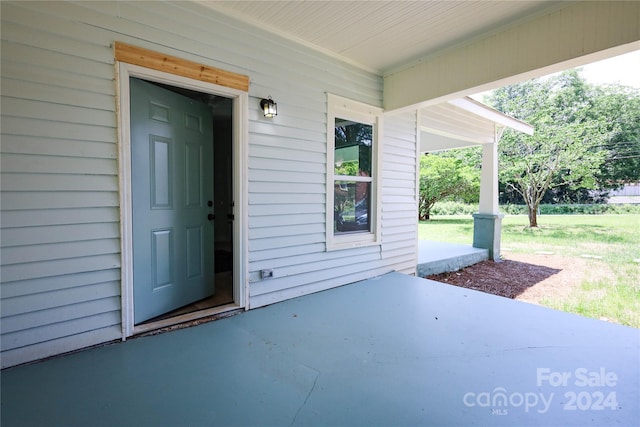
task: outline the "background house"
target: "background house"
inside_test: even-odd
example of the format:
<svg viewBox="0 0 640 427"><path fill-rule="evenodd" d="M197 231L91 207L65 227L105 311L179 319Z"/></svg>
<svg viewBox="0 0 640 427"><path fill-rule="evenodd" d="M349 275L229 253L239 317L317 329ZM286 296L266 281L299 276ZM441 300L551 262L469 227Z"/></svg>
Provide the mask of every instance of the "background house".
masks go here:
<svg viewBox="0 0 640 427"><path fill-rule="evenodd" d="M141 191L156 198L150 209L162 210L176 200L188 202L193 193L162 189L162 178L182 175L183 170L163 169L162 155L173 151L164 137L150 140L150 173L160 181L136 189L144 156L136 157L131 148L140 109L130 102L137 81L151 82L152 92L205 105L212 128L214 195L210 211L215 243L208 248L220 256L182 267L198 272L213 263L230 278L230 301L179 317L178 321L232 309L249 309L394 271L414 274L417 261L417 178L422 109L466 94L640 48L640 4L632 2L450 4L445 2L386 4L369 16L385 26L359 20L366 3L332 3L331 7L304 3L112 2L1 2L2 143L1 330L2 366L6 367L100 343L120 339L174 320L153 318L137 321L135 234L148 217L136 219ZM343 180L333 167L333 133L337 117L369 126L374 132L371 176ZM334 186L365 181L371 190L370 226L365 232L342 236L334 232ZM161 289L176 273L164 260L174 260L171 233L151 227L153 263L154 270L148 273ZM259 103L270 95L279 104L277 117L264 118ZM210 242L188 233L186 249L195 250ZM152 101L155 122L171 116L160 102ZM202 159L186 146L182 164ZM295 28L322 29L321 35L296 34ZM347 25L339 17L357 17L358 25ZM415 24L388 13L394 7Z"/></svg>

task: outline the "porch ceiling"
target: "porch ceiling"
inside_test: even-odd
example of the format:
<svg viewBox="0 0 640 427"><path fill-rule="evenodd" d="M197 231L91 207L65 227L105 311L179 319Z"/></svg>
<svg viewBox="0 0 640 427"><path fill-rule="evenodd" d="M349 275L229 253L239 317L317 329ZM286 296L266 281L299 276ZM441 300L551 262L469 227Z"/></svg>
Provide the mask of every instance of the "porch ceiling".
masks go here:
<svg viewBox="0 0 640 427"><path fill-rule="evenodd" d="M386 111L406 111L578 66L638 49L640 45L640 7L637 2L574 2L535 0L525 1L396 1L231 1L193 0L227 15L312 48L384 77L383 105Z"/></svg>
<svg viewBox="0 0 640 427"><path fill-rule="evenodd" d="M201 0L202 3L221 12L297 41L379 74L383 75L406 66L421 58L479 36L514 24L524 17L555 7L554 1L392 1L219 1Z"/></svg>
<svg viewBox="0 0 640 427"><path fill-rule="evenodd" d="M202 0L203 4L224 13L324 52L360 67L382 75L409 66L419 59L488 33L515 24L518 20L554 6L559 2L543 1L497 1L493 2L471 1L278 1L212 1ZM518 127L516 121L468 98L463 98L420 109L422 132L422 152L433 151L494 142L496 125Z"/></svg>

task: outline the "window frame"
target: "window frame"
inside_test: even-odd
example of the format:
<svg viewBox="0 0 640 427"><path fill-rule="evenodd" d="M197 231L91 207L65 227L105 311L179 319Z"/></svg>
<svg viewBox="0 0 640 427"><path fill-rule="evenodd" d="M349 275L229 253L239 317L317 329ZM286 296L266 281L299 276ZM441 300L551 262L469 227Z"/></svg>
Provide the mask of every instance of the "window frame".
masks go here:
<svg viewBox="0 0 640 427"><path fill-rule="evenodd" d="M327 98L327 126L326 211L326 251L375 245L381 245L381 229L380 225L381 213L381 163L380 158L382 151L382 118L383 110L377 107L328 93ZM335 122L336 118L354 121L372 126L371 173L370 216L370 231L360 231L349 233L334 234L334 186L336 181L361 181L360 177L335 175L334 163L335 159Z"/></svg>

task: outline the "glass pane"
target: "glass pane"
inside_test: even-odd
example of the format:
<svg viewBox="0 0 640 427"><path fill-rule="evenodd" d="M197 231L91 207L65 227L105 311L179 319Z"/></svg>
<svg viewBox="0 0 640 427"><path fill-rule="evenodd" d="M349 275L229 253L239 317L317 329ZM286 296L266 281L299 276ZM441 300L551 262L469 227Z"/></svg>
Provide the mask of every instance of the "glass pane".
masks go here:
<svg viewBox="0 0 640 427"><path fill-rule="evenodd" d="M360 123L339 118L335 118L335 132L334 175L359 176L371 176L371 164L373 129L372 125Z"/></svg>
<svg viewBox="0 0 640 427"><path fill-rule="evenodd" d="M370 204L371 182L343 181L336 181L334 188L334 234L346 233L357 231L371 231L370 222L371 218L370 211Z"/></svg>

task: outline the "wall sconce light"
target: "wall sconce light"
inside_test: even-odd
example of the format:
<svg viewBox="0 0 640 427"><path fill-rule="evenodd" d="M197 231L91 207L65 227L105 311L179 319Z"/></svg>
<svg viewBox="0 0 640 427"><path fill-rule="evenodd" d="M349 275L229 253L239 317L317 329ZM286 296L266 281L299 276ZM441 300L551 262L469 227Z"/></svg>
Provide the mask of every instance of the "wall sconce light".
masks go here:
<svg viewBox="0 0 640 427"><path fill-rule="evenodd" d="M269 118L271 118L277 115L277 105L269 95L268 99L261 99L260 101L260 105L263 110L264 114L264 117Z"/></svg>

